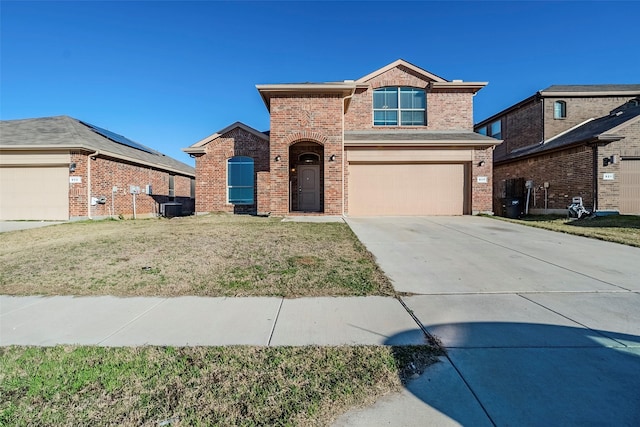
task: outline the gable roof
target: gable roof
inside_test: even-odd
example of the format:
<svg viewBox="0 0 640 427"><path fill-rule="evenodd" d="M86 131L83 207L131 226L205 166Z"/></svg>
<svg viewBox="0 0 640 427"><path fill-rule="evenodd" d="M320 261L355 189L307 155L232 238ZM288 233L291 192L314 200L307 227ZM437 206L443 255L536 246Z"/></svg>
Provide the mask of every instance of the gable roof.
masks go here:
<svg viewBox="0 0 640 427"><path fill-rule="evenodd" d="M263 140L268 142L269 138L268 134L259 131L243 123L238 121L206 137L192 145L181 150L190 154L205 154L204 146L232 130L239 128Z"/></svg>
<svg viewBox="0 0 640 427"><path fill-rule="evenodd" d="M425 70L410 63L402 59L399 59L391 63L362 77L355 82L360 83L364 83L390 70L399 66L403 66L435 82L448 82L447 80L430 72Z"/></svg>
<svg viewBox="0 0 640 427"><path fill-rule="evenodd" d="M97 152L103 155L168 171L195 177L195 169L188 165L141 144L129 140L121 135L102 129L102 134L92 129L90 125L68 116L54 116L41 118L0 121L0 133L2 137L0 143L0 148L5 149L33 150L42 149L77 150Z"/></svg>
<svg viewBox="0 0 640 427"><path fill-rule="evenodd" d="M524 158L533 156L547 152L565 149L573 146L598 142L607 143L623 139L624 137L616 133L621 129L640 120L640 105L629 105L622 108L614 109L611 114L603 117L588 120L564 132L541 143L515 150L503 157L494 159L495 162L499 162Z"/></svg>

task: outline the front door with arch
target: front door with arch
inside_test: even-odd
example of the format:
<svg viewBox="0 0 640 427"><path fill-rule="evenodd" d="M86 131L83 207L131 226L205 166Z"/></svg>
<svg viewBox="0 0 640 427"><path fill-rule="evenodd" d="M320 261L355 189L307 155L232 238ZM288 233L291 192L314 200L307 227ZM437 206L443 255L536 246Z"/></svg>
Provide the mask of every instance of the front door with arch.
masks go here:
<svg viewBox="0 0 640 427"><path fill-rule="evenodd" d="M299 211L316 212L320 211L320 179L319 175L320 170L319 165L300 165L298 168L298 195Z"/></svg>

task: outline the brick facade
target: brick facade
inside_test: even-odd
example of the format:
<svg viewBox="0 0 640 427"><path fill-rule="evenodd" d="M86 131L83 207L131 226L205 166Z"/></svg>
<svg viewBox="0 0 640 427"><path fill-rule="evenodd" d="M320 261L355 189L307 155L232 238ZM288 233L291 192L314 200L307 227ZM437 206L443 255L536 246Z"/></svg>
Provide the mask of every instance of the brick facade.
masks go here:
<svg viewBox="0 0 640 427"><path fill-rule="evenodd" d="M494 210L498 213L501 209L501 199L507 195L504 193L505 181L509 179L522 178L533 181L535 190L531 192L529 209L544 210L545 204L544 182L549 182L547 193L547 213L565 210L571 202L572 197L581 196L584 204L590 210L593 206L593 162L594 154L592 147L582 146L572 149L550 153L505 164L494 165Z"/></svg>
<svg viewBox="0 0 640 427"><path fill-rule="evenodd" d="M433 131L471 132L473 128L473 95L483 84L467 87L436 78L440 86L434 86L432 76L413 68L405 62L399 61L397 65L385 67L366 81L347 81L334 84L266 85L258 87L270 114L270 128L268 141L263 141L250 132L232 132L218 136L210 141L204 140L185 150L196 156L196 212L216 211L256 213L280 216L303 212L300 195L299 168L305 164L318 166L319 175L319 214L330 215L348 214L348 182L349 172L344 143L344 131L390 132ZM425 89L427 126L373 127L373 90L388 86L403 86ZM472 160L465 160L465 184L467 205L464 212L491 212L492 148L486 148L490 143L479 149L470 148ZM226 174L225 160L234 155L245 155L255 159L256 204L249 206L234 206L227 203ZM431 147L426 143L414 149L427 150L432 149L443 150L442 145ZM486 177L487 182L477 180L479 176Z"/></svg>
<svg viewBox="0 0 640 427"><path fill-rule="evenodd" d="M291 170L296 165L298 151L297 144L303 143L317 147L313 150L321 155L320 159L322 175L321 186L322 200L320 211L328 215L343 215L342 198L342 134L343 98L336 95L285 95L271 98L271 128L270 132L271 158L270 172L271 210L272 215L287 215L290 211L289 183L297 180L296 173ZM330 161L331 154L336 156L334 161ZM281 161L275 162L276 156L280 156Z"/></svg>
<svg viewBox="0 0 640 427"><path fill-rule="evenodd" d="M505 181L512 179L532 180L534 185L529 206L531 212L561 213L565 212L573 197L581 196L586 209L600 211L619 211L621 199L620 177L620 162L604 165L604 158L640 157L640 123L631 120L629 125L616 128L615 134L625 138L614 142L587 143L562 150L551 152L544 151L519 159L503 160L510 154L516 154L518 149L533 146L563 133L591 119L609 116L613 112L627 109L636 104L627 102L634 96L605 96L596 94L592 96L558 97L534 96L477 125L478 128L496 120L502 120L502 137L505 141L494 151L494 210L499 210L501 197L505 197ZM566 104L566 118L554 118L554 103L563 100ZM613 173L614 179L603 180L604 173ZM546 212L544 182L549 183L546 193Z"/></svg>
<svg viewBox="0 0 640 427"><path fill-rule="evenodd" d="M169 201L182 203L184 212L193 212L193 200L191 196L191 177L180 175L174 175L174 196L169 198L169 179L170 173L149 167L99 155L93 159L85 152L71 152L71 162L76 164L75 172L70 172L70 176L79 177L80 183L69 183L69 215L70 219L79 218L101 218L110 216L131 218L134 214L133 197L130 193L130 186L139 186L142 193L135 196L135 217L146 217L160 215L160 205ZM91 204L91 198L105 197L107 202ZM144 194L147 185L151 186L151 195ZM91 191L87 190L90 181Z"/></svg>
<svg viewBox="0 0 640 427"><path fill-rule="evenodd" d="M259 184L254 188L254 204L248 205L236 205L228 203L227 184L227 159L236 156L245 156L254 159L254 175L269 173L269 143L265 137L258 136L239 127L235 127L205 145L205 154L196 156L196 209L196 213L217 212L242 213L257 213L259 209L258 205L266 203L264 199L265 195L258 192Z"/></svg>

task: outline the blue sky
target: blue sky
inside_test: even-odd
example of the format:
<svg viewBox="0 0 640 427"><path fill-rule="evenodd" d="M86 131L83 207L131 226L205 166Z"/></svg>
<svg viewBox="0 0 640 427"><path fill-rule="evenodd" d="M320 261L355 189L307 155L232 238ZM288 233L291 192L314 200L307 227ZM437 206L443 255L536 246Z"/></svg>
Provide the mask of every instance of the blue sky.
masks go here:
<svg viewBox="0 0 640 427"><path fill-rule="evenodd" d="M475 121L481 120L553 84L640 83L639 2L397 2L329 1L321 2L109 1L56 2L0 1L0 116L2 120L67 115L108 129L192 165L194 161L180 150L238 120L261 131L269 129L269 115L254 85L267 83L316 82L357 79L400 58L445 78L490 82L475 98Z"/></svg>

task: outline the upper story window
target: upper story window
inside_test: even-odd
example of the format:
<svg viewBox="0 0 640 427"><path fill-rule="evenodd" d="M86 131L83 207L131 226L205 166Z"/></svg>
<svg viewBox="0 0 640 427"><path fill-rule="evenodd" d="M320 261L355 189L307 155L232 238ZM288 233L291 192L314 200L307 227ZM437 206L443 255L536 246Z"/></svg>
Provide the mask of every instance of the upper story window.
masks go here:
<svg viewBox="0 0 640 427"><path fill-rule="evenodd" d="M492 137L498 139L502 139L501 120L497 120L492 122L487 125L477 129L476 132L480 134Z"/></svg>
<svg viewBox="0 0 640 427"><path fill-rule="evenodd" d="M254 200L254 161L251 157L238 156L230 158L227 162L228 201L229 204L248 205L253 204Z"/></svg>
<svg viewBox="0 0 640 427"><path fill-rule="evenodd" d="M374 90L373 99L374 126L422 126L426 125L426 97L425 90L408 87L387 87Z"/></svg>
<svg viewBox="0 0 640 427"><path fill-rule="evenodd" d="M554 119L561 119L566 118L566 102L564 101L555 101L554 104Z"/></svg>

